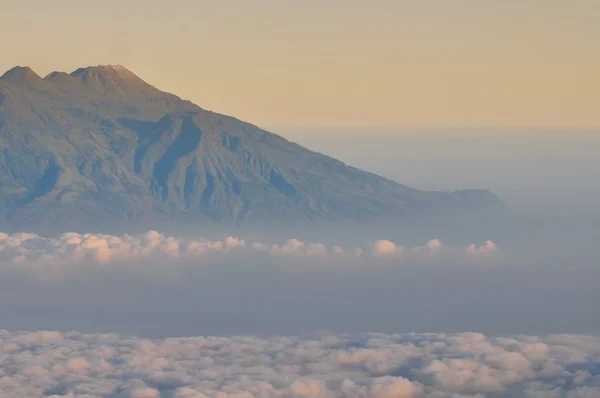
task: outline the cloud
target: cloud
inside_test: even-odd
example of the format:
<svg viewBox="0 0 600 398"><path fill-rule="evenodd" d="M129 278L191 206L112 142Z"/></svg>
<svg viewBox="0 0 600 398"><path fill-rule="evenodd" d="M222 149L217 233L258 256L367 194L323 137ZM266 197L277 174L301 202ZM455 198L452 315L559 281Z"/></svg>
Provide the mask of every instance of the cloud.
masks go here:
<svg viewBox="0 0 600 398"><path fill-rule="evenodd" d="M273 245L270 252L274 255L283 254L283 255L298 254L302 254L305 248L305 242L301 241L297 239L290 239L285 242L285 244L281 246L277 245Z"/></svg>
<svg viewBox="0 0 600 398"><path fill-rule="evenodd" d="M339 246L334 246L333 249L333 254L337 256L341 256L345 255L345 253L344 249Z"/></svg>
<svg viewBox="0 0 600 398"><path fill-rule="evenodd" d="M472 244L467 247L467 253L470 255L489 255L493 254L497 252L497 247L495 243L489 240L486 243L478 247L476 245Z"/></svg>
<svg viewBox="0 0 600 398"><path fill-rule="evenodd" d="M48 264L88 262L100 265L118 262L174 260L192 260L216 255L257 254L275 257L344 257L347 251L341 246L328 247L321 242L307 242L293 238L281 243L246 242L243 238L230 236L223 239L213 240L202 238L167 236L156 231L149 231L141 236L121 235L121 236L89 233L81 234L72 232L63 234L58 238L47 238L33 234L23 233L11 235L0 232L0 264ZM471 256L495 254L498 249L494 243L490 241L481 246L470 245L466 249L450 248L437 239L433 239L421 246L406 248L386 239L374 242L371 246L370 251L374 257L396 258L407 252L413 253L413 257L408 257L413 261L417 259L414 254L433 254L445 252L456 257L457 253L461 252ZM370 246L354 248L354 257L361 257Z"/></svg>
<svg viewBox="0 0 600 398"><path fill-rule="evenodd" d="M309 245L308 243L306 254L310 256L323 256L327 254L327 250L325 246L323 244L319 243L310 243Z"/></svg>
<svg viewBox="0 0 600 398"><path fill-rule="evenodd" d="M254 397L393 398L420 398L547 397L597 397L600 390L600 371L596 363L600 350L600 336L559 335L543 337L528 336L490 338L476 333L452 334L414 334L406 335L373 333L356 335L321 334L314 338L283 337L263 338L249 336L231 337L185 337L154 340L114 334L86 334L75 332L0 332L0 397L35 397L39 396L93 398L248 398Z"/></svg>
<svg viewBox="0 0 600 398"><path fill-rule="evenodd" d="M397 253L403 249L397 247L396 244L388 240L379 240L374 242L373 247L373 255L378 256L386 256L393 255Z"/></svg>
<svg viewBox="0 0 600 398"><path fill-rule="evenodd" d="M145 387L143 388L138 388L134 390L130 393L131 398L161 398L161 395L159 390L152 388Z"/></svg>
<svg viewBox="0 0 600 398"><path fill-rule="evenodd" d="M443 249L446 246L438 239L431 239L433 240L429 240L426 244L425 247L432 252L436 252Z"/></svg>

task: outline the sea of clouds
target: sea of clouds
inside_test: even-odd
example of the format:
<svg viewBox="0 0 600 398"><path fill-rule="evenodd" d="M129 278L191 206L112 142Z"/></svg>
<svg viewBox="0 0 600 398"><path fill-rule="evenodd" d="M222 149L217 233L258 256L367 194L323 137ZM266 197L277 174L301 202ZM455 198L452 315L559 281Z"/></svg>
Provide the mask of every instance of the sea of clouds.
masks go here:
<svg viewBox="0 0 600 398"><path fill-rule="evenodd" d="M21 332L0 331L0 397L137 398L265 398L269 397L362 398L594 398L600 397L600 338L574 335L524 336L492 338L473 333L449 334L321 334L310 337L190 337L153 340L115 334L86 334L75 332L62 333L53 331Z"/></svg>

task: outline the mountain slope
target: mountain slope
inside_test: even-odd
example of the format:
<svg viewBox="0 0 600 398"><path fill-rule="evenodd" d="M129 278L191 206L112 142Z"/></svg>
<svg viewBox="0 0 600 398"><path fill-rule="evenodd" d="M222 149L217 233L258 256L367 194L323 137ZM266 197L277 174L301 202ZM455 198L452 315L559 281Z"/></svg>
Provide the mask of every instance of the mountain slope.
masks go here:
<svg viewBox="0 0 600 398"><path fill-rule="evenodd" d="M99 66L79 69L70 74L55 71L43 79L27 67L15 67L0 78L0 218L11 225L33 225L44 224L75 225L102 221L152 219L172 221L235 223L282 220L304 220L369 219L381 217L417 218L426 215L468 208L485 211L501 208L501 202L489 191L423 192L348 166L334 159L308 150L281 137L234 118L207 111L189 102L154 88L121 66Z"/></svg>

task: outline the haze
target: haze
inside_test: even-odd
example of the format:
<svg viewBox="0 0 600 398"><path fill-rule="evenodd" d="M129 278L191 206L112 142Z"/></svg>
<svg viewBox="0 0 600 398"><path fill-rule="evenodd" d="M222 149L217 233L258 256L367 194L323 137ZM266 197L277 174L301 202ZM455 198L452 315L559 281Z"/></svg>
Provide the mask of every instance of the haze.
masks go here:
<svg viewBox="0 0 600 398"><path fill-rule="evenodd" d="M600 196L600 170L598 163L600 148L600 129L581 130L573 129L452 129L445 128L347 129L333 129L273 128L277 132L312 149L338 158L345 162L417 188L429 190L450 190L466 186L478 189L489 189L500 196L511 210L526 213L535 217L581 223L598 222L600 218L597 203Z"/></svg>

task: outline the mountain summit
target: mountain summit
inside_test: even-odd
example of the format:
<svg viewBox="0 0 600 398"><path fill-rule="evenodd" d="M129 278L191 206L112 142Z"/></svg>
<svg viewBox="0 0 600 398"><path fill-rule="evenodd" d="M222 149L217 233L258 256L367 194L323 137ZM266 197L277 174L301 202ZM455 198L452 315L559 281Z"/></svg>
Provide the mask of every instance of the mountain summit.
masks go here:
<svg viewBox="0 0 600 398"><path fill-rule="evenodd" d="M78 69L72 73L54 72L43 78L25 66L14 68L0 77L0 219L6 224L35 226L52 225L59 229L93 223L140 219L173 222L249 223L282 220L332 220L345 219L364 220L384 217L413 218L465 209L489 211L501 208L502 203L489 191L423 192L354 168L332 158L311 151L276 135L231 117L210 112L150 85L122 66L98 66Z"/></svg>

